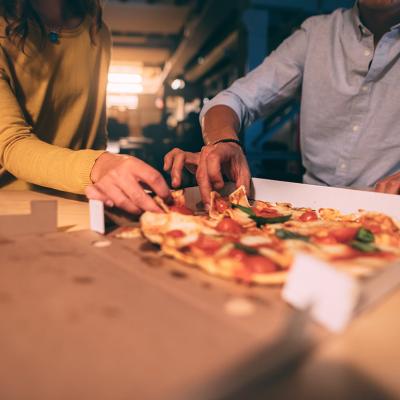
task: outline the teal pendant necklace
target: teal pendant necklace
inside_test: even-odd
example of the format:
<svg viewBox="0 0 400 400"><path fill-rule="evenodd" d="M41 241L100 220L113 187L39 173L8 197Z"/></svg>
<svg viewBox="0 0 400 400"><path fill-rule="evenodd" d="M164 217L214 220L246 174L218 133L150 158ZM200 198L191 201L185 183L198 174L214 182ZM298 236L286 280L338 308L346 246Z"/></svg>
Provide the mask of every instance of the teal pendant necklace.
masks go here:
<svg viewBox="0 0 400 400"><path fill-rule="evenodd" d="M59 32L55 31L56 30L52 30L48 33L48 37L51 43L56 44L60 43L59 42Z"/></svg>
<svg viewBox="0 0 400 400"><path fill-rule="evenodd" d="M62 26L52 25L47 25L45 26L49 29L48 30L47 36L50 42L54 44L58 44L60 40L60 32L62 28Z"/></svg>

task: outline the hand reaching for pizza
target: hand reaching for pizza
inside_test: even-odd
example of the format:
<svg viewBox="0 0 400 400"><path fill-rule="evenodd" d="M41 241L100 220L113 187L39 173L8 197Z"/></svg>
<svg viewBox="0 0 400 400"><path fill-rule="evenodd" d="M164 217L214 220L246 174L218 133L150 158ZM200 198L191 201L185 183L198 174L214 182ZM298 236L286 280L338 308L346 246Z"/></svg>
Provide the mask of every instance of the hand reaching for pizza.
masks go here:
<svg viewBox="0 0 400 400"><path fill-rule="evenodd" d="M172 178L172 185L177 188L181 183L182 175L182 171L185 167L191 172L196 174L196 178L199 185L203 201L208 205L210 201L210 192L215 189L221 189L224 185L223 175L235 183L237 187L244 185L248 194L250 191L250 182L251 176L247 161L243 152L240 146L234 143L220 143L213 145L208 145L203 147L200 153L190 153L175 149L166 155L164 163L164 169L171 172Z"/></svg>
<svg viewBox="0 0 400 400"><path fill-rule="evenodd" d="M164 162L164 170L170 173L172 181L172 186L175 188L179 188L182 183L182 177L183 169L185 168L193 174L197 174L196 173L200 159L200 153L186 152L178 148L175 148L165 155Z"/></svg>
<svg viewBox="0 0 400 400"><path fill-rule="evenodd" d="M142 185L149 187L158 195L163 198L168 198L170 195L170 191L162 175L156 170L144 162L134 157L122 155L117 155L106 152L98 158L91 172L91 177L93 184L86 187L86 194L89 199L94 199L103 201L107 206L111 207L116 206L124 210L134 214L139 214L144 211L163 212L151 197L145 193Z"/></svg>
<svg viewBox="0 0 400 400"><path fill-rule="evenodd" d="M378 182L375 188L376 191L378 192L392 194L400 194L400 172L397 173L382 180Z"/></svg>

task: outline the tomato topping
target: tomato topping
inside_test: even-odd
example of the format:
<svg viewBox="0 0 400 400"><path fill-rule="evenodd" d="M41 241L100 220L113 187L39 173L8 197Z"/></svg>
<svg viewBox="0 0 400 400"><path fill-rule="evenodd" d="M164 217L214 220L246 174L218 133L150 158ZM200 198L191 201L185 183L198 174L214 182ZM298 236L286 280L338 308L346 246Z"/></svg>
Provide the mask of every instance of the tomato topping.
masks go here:
<svg viewBox="0 0 400 400"><path fill-rule="evenodd" d="M218 231L226 233L230 233L234 235L238 235L242 233L243 233L244 229L243 228L239 223L234 220L230 218L225 218L220 221L216 227Z"/></svg>
<svg viewBox="0 0 400 400"><path fill-rule="evenodd" d="M192 244L191 243L191 247L202 250L206 254L210 255L214 254L217 250L219 250L221 246L221 242L213 238L208 236L200 235L197 241Z"/></svg>
<svg viewBox="0 0 400 400"><path fill-rule="evenodd" d="M343 243L347 243L355 239L356 236L359 229L360 228L352 227L341 227L343 228L338 228L333 230L329 232L330 236L331 236L336 239L337 242Z"/></svg>
<svg viewBox="0 0 400 400"><path fill-rule="evenodd" d="M300 221L305 222L318 220L318 217L315 211L310 210L303 213L299 218Z"/></svg>
<svg viewBox="0 0 400 400"><path fill-rule="evenodd" d="M172 238L181 238L185 236L185 233L183 231L179 230L172 230L168 232L167 231L166 235Z"/></svg>
<svg viewBox="0 0 400 400"><path fill-rule="evenodd" d="M271 218L281 216L281 214L276 210L272 208L266 208L262 209L252 208L253 212L255 213L257 217Z"/></svg>
<svg viewBox="0 0 400 400"><path fill-rule="evenodd" d="M313 239L314 242L324 244L337 244L337 240L332 236L330 235L326 235L328 236L314 236Z"/></svg>
<svg viewBox="0 0 400 400"><path fill-rule="evenodd" d="M246 258L245 263L246 261L246 266L250 269L255 273L269 273L276 272L278 269L277 265L274 262L267 258L263 256L259 255L251 255Z"/></svg>
<svg viewBox="0 0 400 400"><path fill-rule="evenodd" d="M215 201L215 208L218 213L223 213L229 208L229 204L228 201L222 198L217 198Z"/></svg>
<svg viewBox="0 0 400 400"><path fill-rule="evenodd" d="M184 206L173 205L169 207L171 211L186 215L194 215L194 212L185 206Z"/></svg>
<svg viewBox="0 0 400 400"><path fill-rule="evenodd" d="M232 249L229 253L229 257L238 261L242 262L246 260L247 254L244 252L238 249Z"/></svg>

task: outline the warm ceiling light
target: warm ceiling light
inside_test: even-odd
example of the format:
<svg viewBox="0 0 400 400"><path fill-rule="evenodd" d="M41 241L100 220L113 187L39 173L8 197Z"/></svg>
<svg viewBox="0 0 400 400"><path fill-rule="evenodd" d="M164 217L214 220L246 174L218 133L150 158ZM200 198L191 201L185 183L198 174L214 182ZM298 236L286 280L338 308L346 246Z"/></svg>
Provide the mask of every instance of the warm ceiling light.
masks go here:
<svg viewBox="0 0 400 400"><path fill-rule="evenodd" d="M117 83L109 82L107 86L107 93L110 94L138 94L143 92L143 85L138 83Z"/></svg>
<svg viewBox="0 0 400 400"><path fill-rule="evenodd" d="M139 101L138 94L143 93L144 89L143 82L143 78L138 69L128 65L117 65L111 65L108 76L107 93L107 107L118 109L122 111L129 110L134 110L138 108Z"/></svg>
<svg viewBox="0 0 400 400"><path fill-rule="evenodd" d="M133 84L140 84L144 81L141 75L135 73L117 72L110 72L108 76L108 82L110 83Z"/></svg>

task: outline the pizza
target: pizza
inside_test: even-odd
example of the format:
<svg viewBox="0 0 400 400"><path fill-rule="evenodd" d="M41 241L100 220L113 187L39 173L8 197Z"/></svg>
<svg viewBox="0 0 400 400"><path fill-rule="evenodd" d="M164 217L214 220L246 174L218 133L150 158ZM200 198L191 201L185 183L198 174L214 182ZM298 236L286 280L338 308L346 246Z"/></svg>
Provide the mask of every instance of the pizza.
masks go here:
<svg viewBox="0 0 400 400"><path fill-rule="evenodd" d="M265 284L283 284L297 252L305 252L331 263L339 268L360 276L370 275L390 262L400 258L400 224L388 216L381 213L361 211L351 214L343 214L336 209L324 208L317 210L305 207L295 207L288 203L275 203L263 201L249 202L244 187L240 187L226 198L216 192L212 192L209 210L192 210L187 207L183 190L173 192L171 204L167 204L160 198L155 199L165 213L144 212L140 220L140 228L145 238L161 247L162 252L166 255L198 268L214 276L246 283Z"/></svg>

